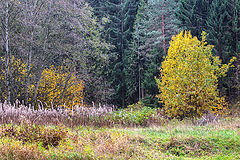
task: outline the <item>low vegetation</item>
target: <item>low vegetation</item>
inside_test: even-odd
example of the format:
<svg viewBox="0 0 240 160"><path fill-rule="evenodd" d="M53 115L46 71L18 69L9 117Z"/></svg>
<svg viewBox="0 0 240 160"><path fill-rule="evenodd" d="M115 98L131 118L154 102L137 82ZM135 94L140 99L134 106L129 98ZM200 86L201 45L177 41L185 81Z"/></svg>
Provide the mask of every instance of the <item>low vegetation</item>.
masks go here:
<svg viewBox="0 0 240 160"><path fill-rule="evenodd" d="M180 122L174 119L161 126L153 126L145 128L140 127L124 128L112 127L114 128L85 127L77 126L79 127L69 128L65 126L45 125L33 125L25 122L18 126L13 124L1 125L0 136L0 159L86 159L240 159L240 118L228 118L228 119L222 120L217 124L212 124L205 126L193 126L191 122L187 120Z"/></svg>
<svg viewBox="0 0 240 160"><path fill-rule="evenodd" d="M162 117L158 110L149 108L140 103L137 104L132 105L125 109L118 110L110 109L105 106L100 108L93 107L89 108L79 107L79 110L72 111L56 109L40 110L34 110L24 106L18 105L19 108L14 110L14 106L2 104L0 114L1 118L0 133L0 159L12 159L16 160L33 159L126 159L240 159L240 118L236 115L218 118L210 123L201 123L198 125L193 125L191 119L186 119L182 121ZM37 120L39 116L43 117Z"/></svg>
<svg viewBox="0 0 240 160"><path fill-rule="evenodd" d="M61 124L69 127L82 126L112 127L116 126L123 127L131 127L142 126L146 127L153 124L160 125L165 123L164 117L160 115L157 109L154 109L141 105L142 108L134 108L134 106L140 106L139 104L133 105L126 109L115 110L114 107L101 106L95 107L88 107L78 106L71 110L67 109L63 107L59 107L46 109L42 108L35 110L33 106L25 106L18 103L13 106L6 103L0 103L0 124L9 124L11 123L20 125L24 120L30 124L53 125L57 125Z"/></svg>

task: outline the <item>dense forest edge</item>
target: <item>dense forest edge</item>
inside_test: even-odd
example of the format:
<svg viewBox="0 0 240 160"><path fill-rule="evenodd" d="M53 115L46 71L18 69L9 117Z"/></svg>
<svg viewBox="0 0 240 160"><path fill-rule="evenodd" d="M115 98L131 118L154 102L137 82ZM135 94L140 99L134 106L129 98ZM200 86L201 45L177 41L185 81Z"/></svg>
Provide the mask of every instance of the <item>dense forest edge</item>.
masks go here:
<svg viewBox="0 0 240 160"><path fill-rule="evenodd" d="M1 0L0 5L0 159L132 159L240 159L240 17L240 0L56 0Z"/></svg>

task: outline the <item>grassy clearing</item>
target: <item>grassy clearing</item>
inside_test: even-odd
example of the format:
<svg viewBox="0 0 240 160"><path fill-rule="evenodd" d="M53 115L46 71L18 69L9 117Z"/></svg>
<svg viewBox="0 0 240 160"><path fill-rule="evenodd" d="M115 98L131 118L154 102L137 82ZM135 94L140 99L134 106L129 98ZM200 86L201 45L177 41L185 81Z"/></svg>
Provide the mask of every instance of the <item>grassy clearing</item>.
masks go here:
<svg viewBox="0 0 240 160"><path fill-rule="evenodd" d="M200 126L192 126L191 122L187 121L183 121L181 122L173 120L167 124L161 127L131 128L103 128L81 127L77 127L73 129L67 128L63 126L33 126L26 124L21 124L20 126L6 125L1 125L0 154L0 159L85 159L240 159L240 118L228 119L227 118L214 125Z"/></svg>
<svg viewBox="0 0 240 160"><path fill-rule="evenodd" d="M129 130L129 129L123 131L132 135L138 135L142 144L146 146L146 149L152 149L154 154L158 150L162 152L166 155L172 157L169 159L187 159L185 158L194 159L240 159L240 119L236 118L233 120L225 120L216 125L200 126L202 127L193 126L187 122L181 122L173 121L169 124L165 126L161 127L146 128L140 129Z"/></svg>

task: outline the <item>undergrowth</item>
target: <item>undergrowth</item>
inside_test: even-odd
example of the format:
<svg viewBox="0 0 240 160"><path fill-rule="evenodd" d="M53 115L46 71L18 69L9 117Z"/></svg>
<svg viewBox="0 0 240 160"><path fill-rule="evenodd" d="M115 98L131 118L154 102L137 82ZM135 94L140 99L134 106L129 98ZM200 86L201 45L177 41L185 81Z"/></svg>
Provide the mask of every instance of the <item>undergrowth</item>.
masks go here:
<svg viewBox="0 0 240 160"><path fill-rule="evenodd" d="M239 118L221 120L218 124L203 126L194 126L188 121L181 122L173 120L163 126L140 128L107 128L85 127L80 127L70 128L63 126L32 125L24 123L19 126L10 124L6 125L1 125L0 152L0 159L74 159L240 159L240 129L238 125L240 122Z"/></svg>
<svg viewBox="0 0 240 160"><path fill-rule="evenodd" d="M39 107L37 111L33 107L29 106L25 106L20 104L11 105L6 103L0 103L0 124L8 124L12 123L20 125L22 121L26 121L30 124L45 125L56 125L61 124L70 127L82 126L105 127L114 127L118 126L123 127L134 127L139 126L146 127L152 125L161 125L165 123L165 119L158 113L157 109L153 109L145 106L141 104L135 104L130 106L126 109L122 109L116 110L112 107L102 106L94 107L77 106L71 110L68 110L60 107L56 108L52 108L46 109Z"/></svg>

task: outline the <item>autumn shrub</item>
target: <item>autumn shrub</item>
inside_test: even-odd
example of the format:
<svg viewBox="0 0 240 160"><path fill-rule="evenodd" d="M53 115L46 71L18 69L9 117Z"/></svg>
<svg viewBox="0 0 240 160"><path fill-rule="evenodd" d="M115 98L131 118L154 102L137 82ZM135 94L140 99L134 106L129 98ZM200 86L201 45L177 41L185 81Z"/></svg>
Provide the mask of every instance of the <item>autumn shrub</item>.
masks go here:
<svg viewBox="0 0 240 160"><path fill-rule="evenodd" d="M23 99L25 92L25 79L27 75L27 64L23 63L22 60L13 56L12 56L10 60L8 61L11 61L11 64L9 64L6 68L6 59L5 57L1 57L0 60L0 100L3 101L7 99L8 93L7 94L8 91L7 86L11 86L10 93L11 91L11 100L22 99ZM9 72L7 75L6 72ZM31 76L33 75L28 75ZM11 75L10 73L11 71Z"/></svg>
<svg viewBox="0 0 240 160"><path fill-rule="evenodd" d="M84 93L84 81L78 78L74 69L74 67L69 67L69 65L57 66L52 66L45 68L42 72L41 79L38 86L36 91L38 96L34 98L35 91L37 82L33 82L35 77L34 73L31 69L28 74L28 65L18 58L16 58L13 55L9 61L9 66L5 67L7 63L5 58L3 57L0 58L0 99L2 102L6 100L9 93L10 92L11 97L10 101L13 102L17 100L17 99L21 101L26 99L25 95L28 95L29 98L27 103L33 103L33 100L36 100L46 107L44 108L56 106L61 106L67 108L73 108L71 106L82 105L83 101ZM31 79L30 83L25 83L27 78ZM8 90L7 86L10 86L10 89ZM6 72L10 72L7 75ZM25 85L28 84L29 86Z"/></svg>
<svg viewBox="0 0 240 160"><path fill-rule="evenodd" d="M164 110L166 114L170 117L175 117L180 118L187 117L196 118L201 116L206 113L216 113L220 114L225 112L225 108L227 107L227 103L224 97L221 97L218 90L218 78L225 75L235 58L231 59L230 64L222 64L218 56L213 56L212 53L213 45L207 45L205 32L202 33L202 41L198 40L197 37L193 37L189 31L185 31L173 37L167 54L160 70L162 76L158 79L156 78L160 94L157 96L164 105Z"/></svg>
<svg viewBox="0 0 240 160"><path fill-rule="evenodd" d="M37 100L43 102L45 105L46 103L45 107L54 106L61 106L72 109L72 106L78 105L82 105L84 94L84 82L77 77L76 72L72 71L70 67L68 66L61 66L57 67L55 66L51 66L48 68L44 69L42 75L37 93Z"/></svg>

